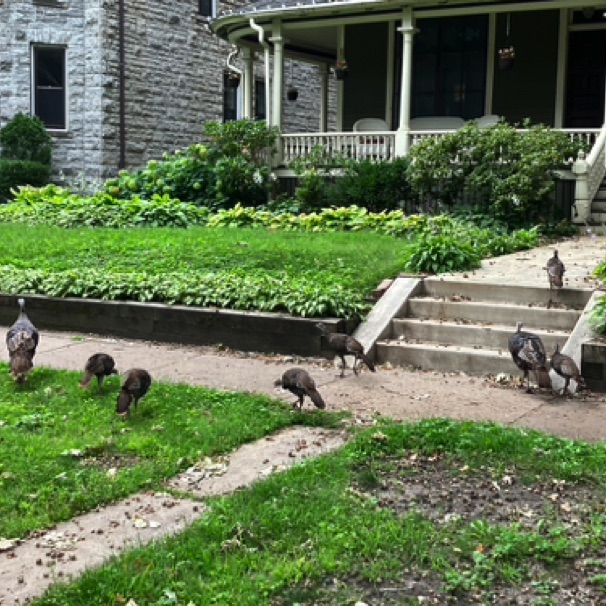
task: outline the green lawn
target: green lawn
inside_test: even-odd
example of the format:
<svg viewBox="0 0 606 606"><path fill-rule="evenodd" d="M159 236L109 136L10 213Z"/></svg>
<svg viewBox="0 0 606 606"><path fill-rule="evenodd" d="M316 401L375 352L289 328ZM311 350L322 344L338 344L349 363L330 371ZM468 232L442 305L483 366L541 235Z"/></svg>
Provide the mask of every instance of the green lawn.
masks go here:
<svg viewBox="0 0 606 606"><path fill-rule="evenodd" d="M266 397L225 393L180 385L156 383L130 420L125 422L116 416L116 400L120 382L120 377L109 377L103 393L98 393L95 382L89 392L79 388L80 374L37 368L23 386L16 385L9 376L7 365L0 366L0 537L23 537L32 531L47 527L85 511L141 490L159 488L163 481L204 457L229 452L240 445L294 424L337 424L339 418L321 413L312 415L293 412L288 405ZM107 468L117 468L118 474L108 479Z"/></svg>
<svg viewBox="0 0 606 606"><path fill-rule="evenodd" d="M90 572L69 586L55 588L36 604L46 606L127 604L178 605L353 605L357 600L372 604L511 604L516 596L525 596L525 604L556 606L573 603L574 596L582 596L587 604L606 602L606 515L603 504L606 475L606 446L571 442L499 426L432 420L408 427L387 422L361 433L344 450L302 465L233 496L211 500L211 512L180 536L121 555L101 570ZM435 601L421 602L419 596L431 597Z"/></svg>
<svg viewBox="0 0 606 606"><path fill-rule="evenodd" d="M298 274L313 273L335 275L343 283L367 292L385 277L396 275L401 268L401 257L408 244L405 240L373 233L303 233L257 229L220 229L192 228L187 230L165 228L143 229L69 229L35 226L25 228L19 225L0 224L0 265L12 265L22 268L38 268L50 271L77 269L84 271L88 268L101 269L111 272L142 271L154 273L185 271L207 272L233 269Z"/></svg>
<svg viewBox="0 0 606 606"><path fill-rule="evenodd" d="M403 253L409 245L406 240L372 233L300 233L262 229L197 228L187 229L66 229L36 226L24 228L18 225L0 224L0 291L11 294L41 294L60 297L87 297L120 300L125 299L224 307L233 309L287 312L295 315L351 317L362 315L367 308L366 298L384 278L397 276L403 266Z"/></svg>

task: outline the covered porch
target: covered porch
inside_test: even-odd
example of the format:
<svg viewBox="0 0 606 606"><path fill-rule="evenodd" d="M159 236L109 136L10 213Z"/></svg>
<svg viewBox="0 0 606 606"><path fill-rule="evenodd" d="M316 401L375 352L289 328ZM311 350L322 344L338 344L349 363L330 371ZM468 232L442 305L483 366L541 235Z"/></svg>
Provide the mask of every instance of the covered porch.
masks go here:
<svg viewBox="0 0 606 606"><path fill-rule="evenodd" d="M308 156L317 145L330 153L357 160L388 161L407 155L412 146L427 137L439 137L472 120L502 119L523 129L526 120L566 131L571 138L592 142L593 152L586 158L580 158L576 173L588 176L579 196L592 200L604 176L604 115L606 79L606 4L586 6L575 0L543 0L527 2L410 0L406 2L375 0L320 2L309 0L259 1L240 10L221 15L211 24L214 32L238 46L240 60L228 61L228 67L242 74L243 116L252 117L255 56L263 61L268 122L282 131L279 149L273 165L286 171L293 160ZM318 127L316 132L284 132L285 104L284 72L289 61L316 65L320 84L317 102ZM359 130L355 124L371 117L381 128ZM585 221L585 213L577 213Z"/></svg>

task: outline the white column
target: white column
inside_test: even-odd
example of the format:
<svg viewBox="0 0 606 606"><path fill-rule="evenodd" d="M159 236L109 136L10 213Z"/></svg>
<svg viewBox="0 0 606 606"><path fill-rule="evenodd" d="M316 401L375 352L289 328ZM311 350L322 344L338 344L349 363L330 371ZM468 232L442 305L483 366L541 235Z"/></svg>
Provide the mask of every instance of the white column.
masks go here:
<svg viewBox="0 0 606 606"><path fill-rule="evenodd" d="M343 116L344 94L344 87L345 83L342 79L337 82L337 131L343 131ZM337 61L346 60L345 53L345 26L340 24L337 28Z"/></svg>
<svg viewBox="0 0 606 606"><path fill-rule="evenodd" d="M319 130L322 134L328 131L328 103L329 81L328 79L329 75L329 70L326 64L319 65L320 85L320 105L319 126Z"/></svg>
<svg viewBox="0 0 606 606"><path fill-rule="evenodd" d="M412 54L414 27L413 22L412 7L406 7L403 9L402 24L398 29L403 35L403 49L401 81L400 102L399 123L396 135L396 141L395 150L396 156L406 156L410 147L410 119L411 97L412 71Z"/></svg>
<svg viewBox="0 0 606 606"><path fill-rule="evenodd" d="M274 47L273 60L272 99L273 97L272 110L271 125L281 128L282 124L283 75L284 69L284 39L281 34L282 29L280 20L275 20L272 25L272 36L270 39Z"/></svg>
<svg viewBox="0 0 606 606"><path fill-rule="evenodd" d="M244 48L242 51L242 60L244 64L243 93L243 117L246 119L253 119L253 88L254 80L253 63L254 55L250 48Z"/></svg>

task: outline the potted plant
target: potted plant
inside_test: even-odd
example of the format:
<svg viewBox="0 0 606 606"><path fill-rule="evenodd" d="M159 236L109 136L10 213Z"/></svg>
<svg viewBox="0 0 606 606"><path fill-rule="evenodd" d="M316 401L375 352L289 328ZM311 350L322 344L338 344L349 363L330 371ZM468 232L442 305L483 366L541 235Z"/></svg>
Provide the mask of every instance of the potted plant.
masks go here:
<svg viewBox="0 0 606 606"><path fill-rule="evenodd" d="M515 57L515 50L513 46L500 48L498 52L499 58L499 69L510 69L513 65Z"/></svg>
<svg viewBox="0 0 606 606"><path fill-rule="evenodd" d="M227 89L228 88L232 88L230 89L238 88L238 87L240 83L240 74L231 71L227 73L227 77L225 81Z"/></svg>
<svg viewBox="0 0 606 606"><path fill-rule="evenodd" d="M287 93L287 100L290 101L296 101L298 97L298 91L294 86L293 88L292 86L288 88Z"/></svg>
<svg viewBox="0 0 606 606"><path fill-rule="evenodd" d="M343 80L347 77L348 73L348 65L346 59L341 59L336 62L334 70L336 80Z"/></svg>

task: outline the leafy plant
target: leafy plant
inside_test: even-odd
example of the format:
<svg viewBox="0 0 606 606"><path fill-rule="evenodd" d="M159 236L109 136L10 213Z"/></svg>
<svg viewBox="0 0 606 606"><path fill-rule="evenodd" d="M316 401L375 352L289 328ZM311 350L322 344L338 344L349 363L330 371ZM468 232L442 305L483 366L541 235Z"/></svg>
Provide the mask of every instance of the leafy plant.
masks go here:
<svg viewBox="0 0 606 606"><path fill-rule="evenodd" d="M566 134L541 125L525 124L526 132L520 132L515 127L502 123L482 130L472 123L457 131L436 139L428 139L413 147L410 154L411 161L408 170L408 179L415 194L423 199L432 198L450 208L467 196L477 200L496 218L510 227L520 227L548 221L551 217L551 199L554 189L554 171L564 165L568 158L575 156L583 144L571 142Z"/></svg>
<svg viewBox="0 0 606 606"><path fill-rule="evenodd" d="M418 274L427 273L437 273L461 271L480 267L481 257L478 251L470 244L459 240L453 236L423 234L416 239L410 249L406 251L403 258L405 271Z"/></svg>
<svg viewBox="0 0 606 606"><path fill-rule="evenodd" d="M17 113L0 131L0 139L1 157L8 160L36 162L47 166L51 166L52 154L52 138L48 133L44 124L38 116L29 116L22 113Z"/></svg>
<svg viewBox="0 0 606 606"><path fill-rule="evenodd" d="M38 187L43 186L48 183L51 174L51 170L50 166L37 162L25 160L8 160L0 159L0 202L5 202L14 196L20 186L31 186Z"/></svg>

